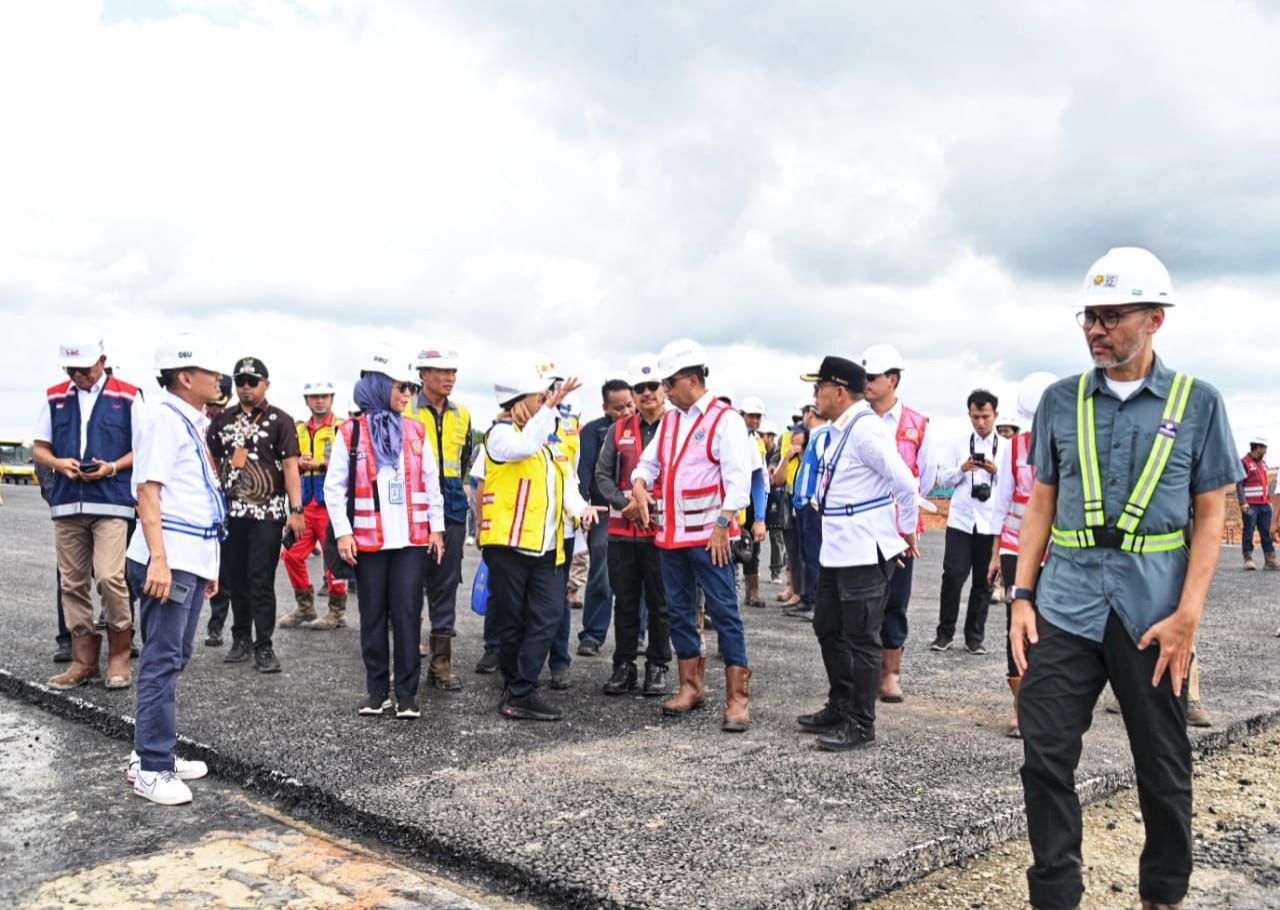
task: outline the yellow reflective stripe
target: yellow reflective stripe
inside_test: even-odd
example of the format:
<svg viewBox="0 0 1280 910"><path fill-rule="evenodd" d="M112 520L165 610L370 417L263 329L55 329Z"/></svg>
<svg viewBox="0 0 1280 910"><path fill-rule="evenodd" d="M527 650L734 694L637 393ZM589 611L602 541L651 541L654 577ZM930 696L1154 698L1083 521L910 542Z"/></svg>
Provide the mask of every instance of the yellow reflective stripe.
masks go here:
<svg viewBox="0 0 1280 910"><path fill-rule="evenodd" d="M1176 428L1185 415L1193 380L1190 376L1178 372L1174 378L1162 418L1161 426L1141 475L1129 497L1116 526L1122 531L1135 532L1152 498L1167 465L1175 444ZM1176 425L1172 431L1166 434L1164 424L1171 421Z"/></svg>
<svg viewBox="0 0 1280 910"><path fill-rule="evenodd" d="M1093 548L1095 544L1093 533L1091 529L1075 530L1063 530L1053 525L1051 530L1052 542L1058 546L1075 549Z"/></svg>
<svg viewBox="0 0 1280 910"><path fill-rule="evenodd" d="M1096 446L1096 436L1093 398L1086 393L1090 373L1081 373L1078 388L1077 428L1079 454L1082 475L1085 521L1087 527L1105 526L1100 467Z"/></svg>
<svg viewBox="0 0 1280 910"><path fill-rule="evenodd" d="M1182 530L1158 534L1123 534L1120 550L1139 554L1177 550L1185 544L1185 536ZM1090 549L1096 546L1092 529L1074 530L1065 530L1054 526L1051 530L1051 539L1055 546L1071 549Z"/></svg>

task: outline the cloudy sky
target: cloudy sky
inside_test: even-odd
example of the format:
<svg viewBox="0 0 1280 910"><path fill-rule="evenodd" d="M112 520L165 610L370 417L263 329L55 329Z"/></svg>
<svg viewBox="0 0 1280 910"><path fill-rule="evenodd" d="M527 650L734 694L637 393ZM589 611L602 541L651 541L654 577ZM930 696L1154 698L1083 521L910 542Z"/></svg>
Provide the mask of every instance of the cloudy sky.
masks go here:
<svg viewBox="0 0 1280 910"><path fill-rule="evenodd" d="M29 438L43 390L55 381L58 340L97 325L122 376L150 388L152 350L163 334L190 328L214 338L226 360L254 353L272 368L274 402L300 411L303 380L329 377L348 393L363 351L377 338L458 347L463 358L458 397L488 418L495 371L547 355L595 387L633 353L690 335L711 348L713 380L762 397L777 419L808 393L796 376L826 352L853 356L871 342L893 342L908 360L901 396L954 432L963 429L965 394L979 384L1009 394L1028 371L1077 372L1088 360L1071 305L1087 267L1111 245L1147 245L1169 264L1179 302L1156 346L1169 363L1219 385L1239 439L1262 432L1279 440L1280 234L1280 3L1262 2L941 3L749 2L413 2L393 0L54 0L0 5L0 308L8 351L0 378L0 434Z"/></svg>

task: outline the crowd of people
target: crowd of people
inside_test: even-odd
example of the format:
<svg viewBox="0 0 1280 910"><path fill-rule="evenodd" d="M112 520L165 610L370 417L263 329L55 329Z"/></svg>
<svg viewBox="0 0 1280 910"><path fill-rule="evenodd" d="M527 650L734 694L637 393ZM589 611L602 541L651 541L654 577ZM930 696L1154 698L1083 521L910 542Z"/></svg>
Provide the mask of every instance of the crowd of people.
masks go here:
<svg viewBox="0 0 1280 910"><path fill-rule="evenodd" d="M1174 298L1167 271L1148 251L1117 247L1089 269L1077 314L1094 367L1066 380L1038 371L1021 382L1012 419L989 390L975 389L966 401L972 431L959 440L940 439L929 418L898 397L909 369L896 347L875 343L854 357L828 355L799 379L813 387L780 432L758 397L737 398L712 372L706 350L688 338L633 358L600 388L602 417L580 424L579 381L550 363L513 364L493 381L496 416L481 431L453 396L459 357L443 346L411 354L385 342L368 352L346 417L334 414L334 382L320 379L304 387L305 421L269 402L270 370L258 357L242 356L225 376L220 355L202 336L178 334L156 352L157 395L114 377L98 333L68 341L58 355L68 378L49 388L34 439L53 521L58 568L59 672L50 687L131 686L135 628L140 628L135 747L128 772L136 793L163 805L191 801L187 783L207 770L177 757L175 693L209 597L206 645L221 646L228 612L232 621L225 661L277 673L276 626L328 631L346 627L349 595L356 594L367 689L353 709L361 716L419 717L422 661L430 687L462 688L452 657L464 549L474 542L482 551L483 653L474 671L502 674L501 715L516 720L556 721L562 710L540 697L544 670L552 690L569 687L570 652L593 657L615 636L604 696L636 692L661 701L661 714L678 718L705 705L709 628L724 669L723 731L750 730L752 671L742 610L767 606L759 585L763 552L786 615L811 621L828 684L823 706L796 719L825 752L857 750L875 743L877 703L901 703L914 561L934 489L949 489L938 619L930 649L951 650L959 627L967 653L984 655L992 594L1007 609L1006 664L1014 708L1007 732L1024 740L1023 776L1035 862L1029 881L1035 907L1072 907L1080 900L1080 821L1072 774L1094 704L1108 681L1130 730L1150 848L1140 887L1150 906L1177 906L1190 868L1190 749L1184 725L1196 709L1194 639L1222 536L1226 492L1234 483L1245 520L1245 569L1259 532L1268 570L1278 568L1265 439L1237 457L1221 397L1209 384L1166 368L1152 347ZM295 599L277 622L276 570L283 560ZM321 615L307 560L321 553ZM90 589L96 579L103 615L95 621ZM574 605L581 604L581 629L571 646Z"/></svg>

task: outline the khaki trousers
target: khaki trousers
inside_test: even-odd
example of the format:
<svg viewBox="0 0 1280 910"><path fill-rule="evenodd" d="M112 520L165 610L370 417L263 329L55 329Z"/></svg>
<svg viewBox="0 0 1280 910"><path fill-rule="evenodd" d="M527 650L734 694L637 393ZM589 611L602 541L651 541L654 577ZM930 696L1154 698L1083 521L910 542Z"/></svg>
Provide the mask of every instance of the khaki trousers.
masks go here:
<svg viewBox="0 0 1280 910"><path fill-rule="evenodd" d="M132 628L128 591L125 579L125 558L128 524L126 519L87 515L76 515L53 520L56 552L62 579L63 608L66 624L74 638L93 632L93 602L91 592L92 581L96 577L109 629L120 631Z"/></svg>

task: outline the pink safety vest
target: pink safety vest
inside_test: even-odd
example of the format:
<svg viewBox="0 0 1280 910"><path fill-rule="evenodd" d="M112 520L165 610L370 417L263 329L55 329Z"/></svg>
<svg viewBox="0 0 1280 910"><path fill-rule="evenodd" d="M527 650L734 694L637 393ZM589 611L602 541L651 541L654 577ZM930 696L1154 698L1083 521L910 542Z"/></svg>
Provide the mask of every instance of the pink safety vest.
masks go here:
<svg viewBox="0 0 1280 910"><path fill-rule="evenodd" d="M919 452L923 444L929 418L903 405L895 436L896 445L900 455L917 480L921 475L919 464ZM921 534L925 531L924 511L920 510L916 534ZM930 491L925 490L920 492L926 496Z"/></svg>
<svg viewBox="0 0 1280 910"><path fill-rule="evenodd" d="M656 486L665 507L657 514L659 528L655 543L663 549L676 549L707 545L722 507L725 492L719 462L712 453L712 442L720 421L728 407L714 398L707 411L700 415L685 440L684 445L677 450L680 422L689 418L677 410L668 411L664 416L659 431L659 475ZM740 527L736 515L731 520L729 535L733 540L740 536Z"/></svg>
<svg viewBox="0 0 1280 910"><path fill-rule="evenodd" d="M373 552L380 551L384 542L381 513L375 503L376 478L378 469L367 416L358 417L360 432L355 474L347 480L354 490L353 534L358 551ZM430 539L429 506L422 461L424 436L423 425L417 420L402 417L404 432L403 450L406 469L406 490L410 543L414 545L429 545ZM340 429L349 452L356 420L348 420L341 425Z"/></svg>
<svg viewBox="0 0 1280 910"><path fill-rule="evenodd" d="M1264 460L1255 461L1251 455L1246 455L1241 459L1246 473L1242 490L1246 503L1250 505L1269 505L1270 500L1267 494L1269 482L1269 475L1268 468Z"/></svg>
<svg viewBox="0 0 1280 910"><path fill-rule="evenodd" d="M1014 479L1014 487L1011 503L1000 537L1000 552L1019 553L1020 528L1034 487L1035 475L1034 467L1028 463L1031 448L1029 430L1015 435L1011 441L1011 462Z"/></svg>

